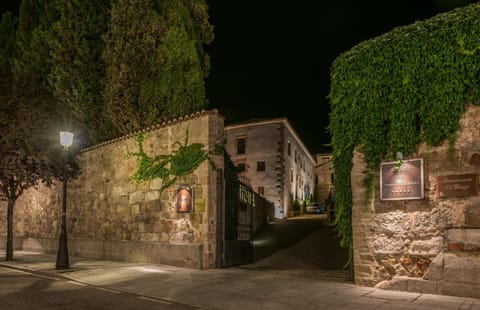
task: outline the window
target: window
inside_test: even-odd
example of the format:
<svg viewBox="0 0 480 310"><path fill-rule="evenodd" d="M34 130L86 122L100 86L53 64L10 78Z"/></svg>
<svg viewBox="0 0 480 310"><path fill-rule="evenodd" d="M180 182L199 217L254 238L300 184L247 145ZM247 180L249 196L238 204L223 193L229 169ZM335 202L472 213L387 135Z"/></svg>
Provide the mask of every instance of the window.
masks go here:
<svg viewBox="0 0 480 310"><path fill-rule="evenodd" d="M237 138L237 154L245 154L246 146L246 138L244 137L240 138Z"/></svg>
<svg viewBox="0 0 480 310"><path fill-rule="evenodd" d="M246 167L245 163L238 163L237 166L238 172L244 172L246 171Z"/></svg>
<svg viewBox="0 0 480 310"><path fill-rule="evenodd" d="M287 152L288 156L291 156L291 144L292 143L288 142L287 147Z"/></svg>
<svg viewBox="0 0 480 310"><path fill-rule="evenodd" d="M293 175L293 169L290 169L290 182L293 183L293 177L294 173Z"/></svg>
<svg viewBox="0 0 480 310"><path fill-rule="evenodd" d="M265 161L258 161L257 164L257 171L265 171Z"/></svg>
<svg viewBox="0 0 480 310"><path fill-rule="evenodd" d="M294 154L294 158L296 164L297 161L297 150L295 149Z"/></svg>
<svg viewBox="0 0 480 310"><path fill-rule="evenodd" d="M258 187L258 191L257 191L259 195L263 196L264 194L264 187Z"/></svg>

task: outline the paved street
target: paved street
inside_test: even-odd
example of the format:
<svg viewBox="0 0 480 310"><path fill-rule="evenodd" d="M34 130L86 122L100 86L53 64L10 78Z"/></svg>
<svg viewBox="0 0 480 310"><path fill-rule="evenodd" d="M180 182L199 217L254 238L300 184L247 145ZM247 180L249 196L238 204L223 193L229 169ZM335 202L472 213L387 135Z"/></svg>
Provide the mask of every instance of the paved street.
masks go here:
<svg viewBox="0 0 480 310"><path fill-rule="evenodd" d="M248 267L253 268L275 270L330 270L341 271L348 260L348 249L340 247L335 228L327 224L327 214L315 214L309 215L298 216L279 223L267 225L258 232L254 237L254 263Z"/></svg>
<svg viewBox="0 0 480 310"><path fill-rule="evenodd" d="M55 310L58 309L115 309L119 310L136 309L198 309L198 308L173 302L120 291L112 289L89 285L79 282L56 276L55 274L49 275L42 275L9 268L0 267L0 309L18 310L43 309Z"/></svg>
<svg viewBox="0 0 480 310"><path fill-rule="evenodd" d="M322 280L322 274L317 277L315 271L284 270L280 271L260 271L241 268L233 268L209 270L197 270L161 265L151 265L104 261L70 257L71 269L67 271L58 271L54 269L55 255L16 251L14 255L14 261L0 261L0 266L48 277L33 280L22 273L13 270L7 271L3 268L0 277L1 300L9 303L0 303L0 309L22 309L14 302L19 298L21 306L30 309L55 309L51 307L59 296L63 299L56 309L106 309L112 308L127 309L148 309L149 303L137 296L155 299L154 309L166 309L170 306L175 309L189 309L186 305L207 309L382 309L394 310L399 309L441 310L446 309L471 309L480 310L480 299L389 291L357 286L353 284ZM44 300L31 297L43 294L53 294ZM65 280L48 279L60 277ZM167 301L174 304L162 304Z"/></svg>

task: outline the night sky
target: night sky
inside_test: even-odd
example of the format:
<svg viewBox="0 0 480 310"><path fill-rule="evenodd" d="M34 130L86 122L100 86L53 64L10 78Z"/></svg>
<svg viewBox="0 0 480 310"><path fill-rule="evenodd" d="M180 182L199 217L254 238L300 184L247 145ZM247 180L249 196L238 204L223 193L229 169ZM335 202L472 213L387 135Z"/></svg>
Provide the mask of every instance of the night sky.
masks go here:
<svg viewBox="0 0 480 310"><path fill-rule="evenodd" d="M325 145L331 141L327 132L329 108L327 97L329 90L329 72L332 61L342 53L364 40L375 37L391 30L395 27L405 25L431 17L441 12L477 1L467 0L395 0L391 1L325 0L301 0L297 1L271 0L207 0L210 8L210 22L214 25L215 40L207 49L211 58L211 69L207 84L207 95L210 108L217 108L226 118L226 124L253 119L279 117L287 117L312 153L330 151ZM20 0L1 0L1 11L17 9Z"/></svg>
<svg viewBox="0 0 480 310"><path fill-rule="evenodd" d="M330 66L336 57L364 40L375 37L389 31L398 26L407 25L419 20L424 20L441 12L476 1L422 0L370 1L346 0L299 1L247 0L207 0L210 7L210 20L213 25L216 38L208 50L211 56L212 67L207 84L207 92L211 107L217 107L228 123L258 118L287 117L312 153L330 151L325 145L331 141L327 129L330 109L328 102Z"/></svg>

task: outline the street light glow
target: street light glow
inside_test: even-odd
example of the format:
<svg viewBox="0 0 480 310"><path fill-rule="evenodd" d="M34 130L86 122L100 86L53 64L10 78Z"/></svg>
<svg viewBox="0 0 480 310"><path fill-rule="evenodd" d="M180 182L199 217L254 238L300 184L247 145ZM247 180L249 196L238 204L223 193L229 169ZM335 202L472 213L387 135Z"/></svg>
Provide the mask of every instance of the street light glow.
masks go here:
<svg viewBox="0 0 480 310"><path fill-rule="evenodd" d="M72 144L73 142L73 138L74 134L70 132L66 131L61 131L60 134L60 142L62 146L63 146L65 150L69 148Z"/></svg>

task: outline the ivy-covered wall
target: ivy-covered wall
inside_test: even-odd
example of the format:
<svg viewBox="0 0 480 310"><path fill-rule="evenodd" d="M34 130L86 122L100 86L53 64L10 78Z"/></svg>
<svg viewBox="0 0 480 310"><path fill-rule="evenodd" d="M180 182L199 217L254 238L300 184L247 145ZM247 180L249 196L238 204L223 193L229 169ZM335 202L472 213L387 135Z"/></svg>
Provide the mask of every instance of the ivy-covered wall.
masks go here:
<svg viewBox="0 0 480 310"><path fill-rule="evenodd" d="M353 153L355 149L361 152L370 171L367 175L375 174L381 159L393 159L395 152L401 152L406 156L413 153L419 143L425 142L429 145L437 145L446 140L450 140L452 146L455 139L454 134L459 127L459 122L467 103L480 104L480 2L469 6L438 15L430 19L394 29L390 32L370 40L365 41L339 56L334 62L331 69L331 90L329 96L331 105L330 128L332 136L333 154L336 175L335 184L335 208L337 216L336 224L343 244L352 247L351 217L352 203L351 176ZM367 183L373 178L365 178Z"/></svg>
<svg viewBox="0 0 480 310"><path fill-rule="evenodd" d="M373 190L365 187L364 180L368 172L362 153L355 152L352 173L352 191L353 203L352 212L355 282L360 285L373 286L385 289L404 290L424 293L453 295L480 298L480 186L480 122L480 106L468 105L460 122L461 126L453 147L448 140L435 148L422 142L408 159L419 158L423 159L424 199L400 200L380 200L380 174L375 174ZM408 178L408 165L399 167L406 173L399 173L394 183L403 181L403 177ZM450 186L450 194L441 192ZM450 182L455 176L460 182ZM450 177L449 183L440 179ZM366 198L367 191L371 191L370 198ZM407 186L402 189L412 189Z"/></svg>
<svg viewBox="0 0 480 310"><path fill-rule="evenodd" d="M138 158L131 154L138 152L137 133L96 146L85 151L78 157L81 173L77 179L68 181L67 228L69 254L75 256L141 262L159 263L196 268L214 268L216 264L216 223L217 185L216 173L208 160L201 161L196 169L165 187L167 181L160 178L135 181L134 176L138 169ZM57 253L62 192L60 183L50 189L42 187L37 190L30 189L17 200L14 212L14 248L19 249ZM147 156L179 160L171 155L176 153L185 143L188 131L188 145L201 146L207 152L213 151L215 145L223 141L224 118L215 111L206 111L175 120L145 131L143 143L143 150ZM182 213L177 212L176 186L180 184L188 184L193 190L195 205L192 212ZM210 158L217 168L223 168L223 157L211 154ZM6 208L0 208L0 227L5 227L6 212ZM0 228L0 240L7 234Z"/></svg>

